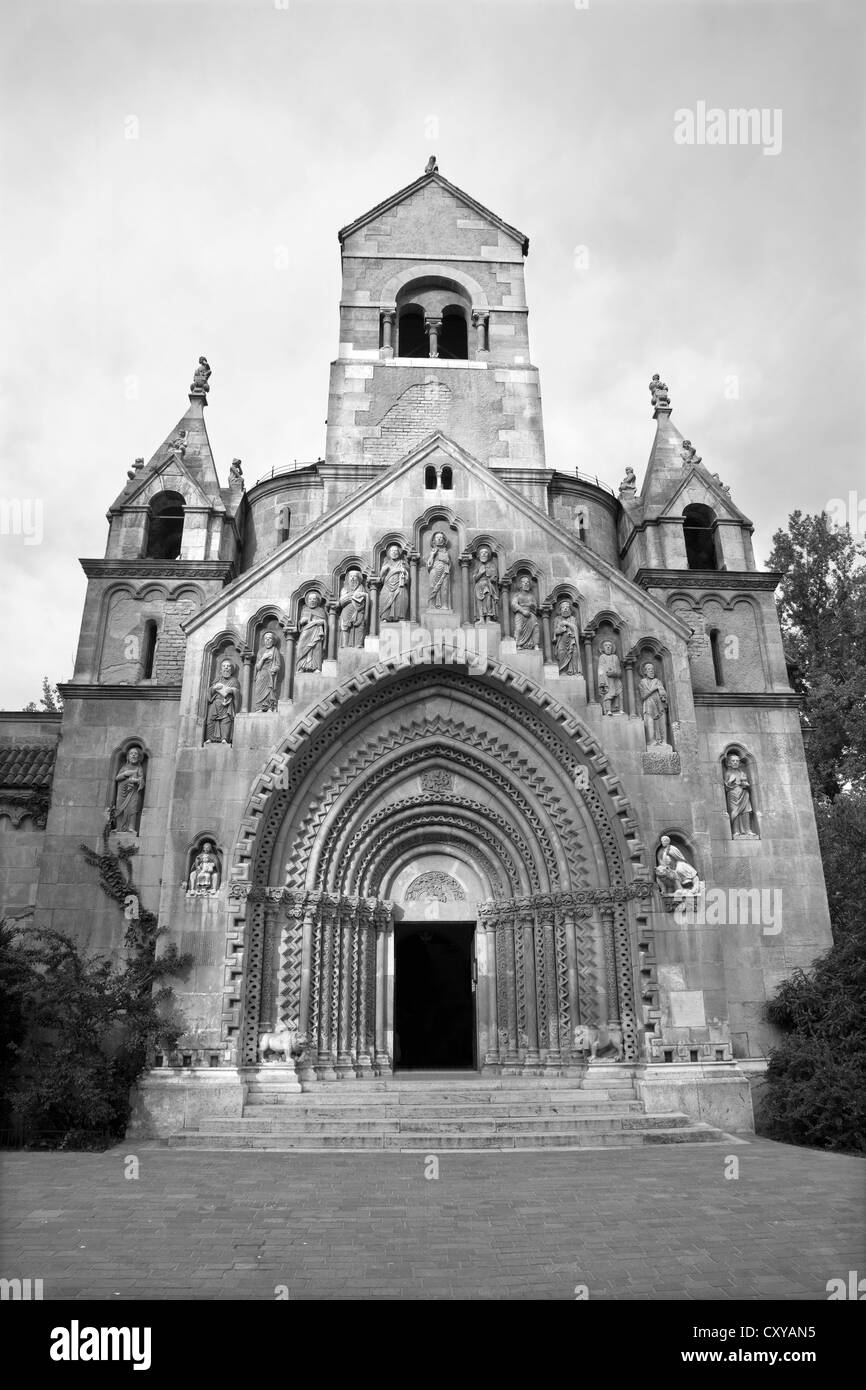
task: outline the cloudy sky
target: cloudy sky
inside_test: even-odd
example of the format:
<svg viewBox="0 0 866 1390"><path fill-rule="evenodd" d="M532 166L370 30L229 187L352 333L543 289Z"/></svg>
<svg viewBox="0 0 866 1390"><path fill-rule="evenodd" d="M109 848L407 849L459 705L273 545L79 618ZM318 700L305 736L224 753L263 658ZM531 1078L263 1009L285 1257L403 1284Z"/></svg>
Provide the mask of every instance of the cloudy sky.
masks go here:
<svg viewBox="0 0 866 1390"><path fill-rule="evenodd" d="M578 0L224 0L8 0L1 11L3 333L0 393L4 661L0 705L13 709L38 696L42 675L70 678L86 584L77 557L104 555L107 510L136 454L148 457L183 413L194 361L204 352L213 367L207 423L223 481L233 454L242 456L248 482L289 461L323 452L329 363L337 347L339 276L337 229L418 176L434 150L444 175L529 235L528 289L533 360L540 367L549 465L618 482L627 463L641 475L654 434L646 382L655 370L669 383L676 422L755 522L758 562L765 562L772 533L795 507L815 511L864 483L864 5ZM702 104L711 109L765 108L776 154L755 145L677 144L675 113Z"/></svg>

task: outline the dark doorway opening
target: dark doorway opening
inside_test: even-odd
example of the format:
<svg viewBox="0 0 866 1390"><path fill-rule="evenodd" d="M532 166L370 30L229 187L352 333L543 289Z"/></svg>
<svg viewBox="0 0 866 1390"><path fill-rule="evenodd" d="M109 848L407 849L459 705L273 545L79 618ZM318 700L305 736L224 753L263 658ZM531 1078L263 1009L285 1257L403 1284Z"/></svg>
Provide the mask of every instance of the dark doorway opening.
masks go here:
<svg viewBox="0 0 866 1390"><path fill-rule="evenodd" d="M474 924L423 922L399 924L395 927L394 1040L395 1066L398 1070L448 1069L472 1069L475 1065L475 1015L473 981Z"/></svg>

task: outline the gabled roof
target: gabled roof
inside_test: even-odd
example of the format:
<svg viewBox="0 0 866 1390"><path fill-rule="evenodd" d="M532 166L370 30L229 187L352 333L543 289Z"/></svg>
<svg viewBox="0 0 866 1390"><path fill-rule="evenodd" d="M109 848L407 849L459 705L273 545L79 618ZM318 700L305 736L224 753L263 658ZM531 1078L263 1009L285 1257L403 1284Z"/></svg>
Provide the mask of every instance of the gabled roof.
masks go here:
<svg viewBox="0 0 866 1390"><path fill-rule="evenodd" d="M609 580L613 587L634 596L637 586L616 567L579 542L571 531L535 505L522 493L509 486L502 478L440 431L436 431L352 495L318 517L295 538L280 546L208 601L185 625L185 633L190 634L248 590L260 584L267 575L281 568L289 557L297 554L367 503L434 451L440 449L485 487L505 501L548 536L564 546ZM678 616L641 589L640 600L667 628L687 638L692 631Z"/></svg>
<svg viewBox="0 0 866 1390"><path fill-rule="evenodd" d="M109 513L131 506L150 481L173 463L188 479L204 503L218 511L225 510L203 413L205 402L201 396L192 394L188 409L154 453L147 464L137 469L112 504Z"/></svg>
<svg viewBox="0 0 866 1390"><path fill-rule="evenodd" d="M678 499L691 478L696 478L717 500L721 512L751 526L749 518L738 508L703 463L684 463L683 454L684 437L670 419L670 411L660 410L658 414L657 427L642 486L637 500L645 518L674 514ZM633 513L633 507L628 507L629 515Z"/></svg>
<svg viewBox="0 0 866 1390"><path fill-rule="evenodd" d="M434 170L430 174L425 173L419 178L338 231L338 239L341 245L348 236L369 222L374 220L423 188L434 183L442 187L476 213L482 216L519 243L524 256L528 254L529 240L527 236L501 218Z"/></svg>

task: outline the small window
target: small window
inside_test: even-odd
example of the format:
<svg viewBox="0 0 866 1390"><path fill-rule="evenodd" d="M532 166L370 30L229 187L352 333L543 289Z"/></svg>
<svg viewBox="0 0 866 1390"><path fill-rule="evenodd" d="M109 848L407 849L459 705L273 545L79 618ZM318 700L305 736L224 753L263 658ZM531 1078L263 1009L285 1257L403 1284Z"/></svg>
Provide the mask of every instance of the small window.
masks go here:
<svg viewBox="0 0 866 1390"><path fill-rule="evenodd" d="M398 328L398 356L403 357L424 358L429 357L429 341L425 328L424 314L420 309L408 308L400 313Z"/></svg>
<svg viewBox="0 0 866 1390"><path fill-rule="evenodd" d="M715 570L719 569L715 531L716 515L710 508L700 504L691 504L684 509L683 517L685 545L688 569Z"/></svg>
<svg viewBox="0 0 866 1390"><path fill-rule="evenodd" d="M152 678L153 672L157 633L157 622L151 619L146 622L143 636L141 660L141 679L147 680Z"/></svg>
<svg viewBox="0 0 866 1390"><path fill-rule="evenodd" d="M436 490L437 486L437 476L435 467L429 464L425 469L425 490Z"/></svg>
<svg viewBox="0 0 866 1390"><path fill-rule="evenodd" d="M465 313L460 308L446 308L444 311L438 345L439 358L463 360L468 359L468 329Z"/></svg>
<svg viewBox="0 0 866 1390"><path fill-rule="evenodd" d="M444 490L453 490L453 474L450 466L444 466L441 471L441 485Z"/></svg>
<svg viewBox="0 0 866 1390"><path fill-rule="evenodd" d="M722 654L720 644L720 633L716 628L710 630L710 644L716 685L720 687L724 685L724 675Z"/></svg>
<svg viewBox="0 0 866 1390"><path fill-rule="evenodd" d="M150 504L145 558L173 560L180 556L184 521L184 501L180 495L172 492L163 492Z"/></svg>

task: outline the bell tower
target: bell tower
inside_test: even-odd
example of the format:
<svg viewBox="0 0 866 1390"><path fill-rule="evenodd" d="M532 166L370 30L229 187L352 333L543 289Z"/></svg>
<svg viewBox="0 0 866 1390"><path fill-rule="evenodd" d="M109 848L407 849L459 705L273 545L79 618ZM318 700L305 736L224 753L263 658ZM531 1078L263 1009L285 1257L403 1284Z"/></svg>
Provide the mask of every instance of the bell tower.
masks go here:
<svg viewBox="0 0 866 1390"><path fill-rule="evenodd" d="M544 452L539 376L530 359L523 262L529 248L526 236L443 178L433 157L421 177L339 231L342 266L339 353L331 368L326 454L328 463L381 467L393 463L438 429L489 467L544 467Z"/></svg>

